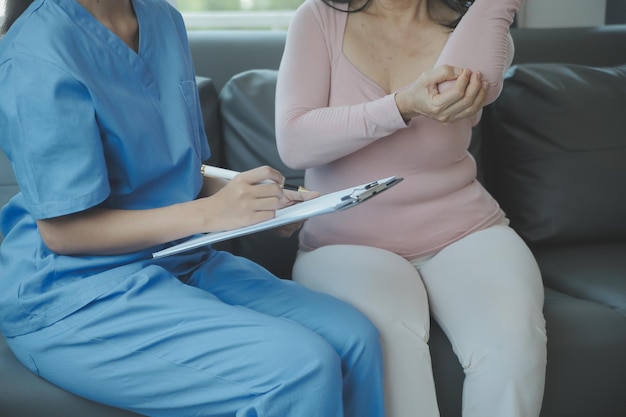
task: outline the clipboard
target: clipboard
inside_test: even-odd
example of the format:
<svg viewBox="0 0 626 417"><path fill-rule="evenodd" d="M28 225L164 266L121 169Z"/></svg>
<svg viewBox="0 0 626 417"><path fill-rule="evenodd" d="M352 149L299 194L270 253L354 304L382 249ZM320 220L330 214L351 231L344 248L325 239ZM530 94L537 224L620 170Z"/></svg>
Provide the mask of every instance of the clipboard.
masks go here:
<svg viewBox="0 0 626 417"><path fill-rule="evenodd" d="M401 182L402 178L392 176L327 194L277 210L274 218L248 226L232 230L204 234L181 243L153 253L153 258L160 258L176 254L207 245L250 234L301 221L314 216L350 209L364 202Z"/></svg>

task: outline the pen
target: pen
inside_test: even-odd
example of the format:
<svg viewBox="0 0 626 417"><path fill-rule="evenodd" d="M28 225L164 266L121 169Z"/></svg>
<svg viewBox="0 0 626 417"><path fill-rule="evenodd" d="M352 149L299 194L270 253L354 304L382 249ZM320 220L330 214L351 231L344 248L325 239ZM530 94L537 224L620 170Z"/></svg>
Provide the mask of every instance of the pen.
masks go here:
<svg viewBox="0 0 626 417"><path fill-rule="evenodd" d="M223 168L216 167L202 164L201 168L201 172L203 176L208 177L219 178L229 180L233 179L239 172ZM288 184L284 184L283 187L285 189L295 191L309 191L304 188L305 187ZM269 180L265 180L260 183L273 183L273 181Z"/></svg>

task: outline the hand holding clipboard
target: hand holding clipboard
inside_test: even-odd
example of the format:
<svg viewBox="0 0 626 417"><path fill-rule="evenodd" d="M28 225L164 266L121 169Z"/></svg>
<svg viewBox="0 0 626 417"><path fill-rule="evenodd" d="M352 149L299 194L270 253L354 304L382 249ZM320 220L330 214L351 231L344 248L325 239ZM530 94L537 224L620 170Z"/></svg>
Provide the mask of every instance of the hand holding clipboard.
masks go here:
<svg viewBox="0 0 626 417"><path fill-rule="evenodd" d="M403 179L394 176L373 181L331 193L278 210L274 218L252 225L232 230L208 233L188 240L184 242L153 253L153 258L159 258L183 252L214 243L278 227L287 224L298 222L314 216L345 210L356 206L399 183ZM224 170L222 178L228 175L237 175L234 171Z"/></svg>

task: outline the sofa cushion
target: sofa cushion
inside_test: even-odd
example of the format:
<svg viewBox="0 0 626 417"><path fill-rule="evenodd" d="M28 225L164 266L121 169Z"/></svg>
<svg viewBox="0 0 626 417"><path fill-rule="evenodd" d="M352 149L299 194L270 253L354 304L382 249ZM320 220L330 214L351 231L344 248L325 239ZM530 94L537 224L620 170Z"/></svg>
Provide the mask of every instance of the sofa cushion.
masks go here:
<svg viewBox="0 0 626 417"><path fill-rule="evenodd" d="M60 416L67 417L141 417L137 414L96 403L67 392L37 376L19 362L9 348L3 336L0 333L0 417L38 417L43 416L56 417Z"/></svg>
<svg viewBox="0 0 626 417"><path fill-rule="evenodd" d="M303 184L304 171L290 169L280 160L275 141L275 111L274 107L277 70L260 69L246 71L234 76L225 84L220 93L220 111L222 120L223 150L224 166L237 171L244 171L263 165L268 165L277 169L286 177L286 181L295 184ZM291 277L291 268L297 249L297 239L295 235L289 238L278 237L272 230L235 239L233 248L234 252L259 263L280 277L287 278Z"/></svg>
<svg viewBox="0 0 626 417"><path fill-rule="evenodd" d="M534 253L542 272L543 280L546 286L576 298L592 301L606 306L618 312L626 319L626 255L626 242L609 242L603 243L545 246L535 248Z"/></svg>
<svg viewBox="0 0 626 417"><path fill-rule="evenodd" d="M599 68L560 64L524 64L511 67L506 76L504 88L500 97L491 107L493 124L490 137L497 156L494 172L490 172L490 180L494 185L494 194L510 218L512 226L531 243L586 242L626 238L626 194L624 187L626 180L626 65L610 68Z"/></svg>
<svg viewBox="0 0 626 417"><path fill-rule="evenodd" d="M545 392L541 417L559 417L622 417L626 408L626 398L623 394L626 386L626 354L626 323L622 314L604 305L570 296L547 288L545 292L544 313L548 338L547 347L548 351Z"/></svg>

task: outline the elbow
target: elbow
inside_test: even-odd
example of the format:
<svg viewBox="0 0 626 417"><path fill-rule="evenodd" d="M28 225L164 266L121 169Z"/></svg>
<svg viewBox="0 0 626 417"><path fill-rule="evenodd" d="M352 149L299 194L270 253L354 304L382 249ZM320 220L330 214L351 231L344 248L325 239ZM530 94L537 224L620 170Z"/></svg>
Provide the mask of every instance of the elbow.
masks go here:
<svg viewBox="0 0 626 417"><path fill-rule="evenodd" d="M53 253L57 255L68 256L74 255L73 251L72 251L59 239L52 238L42 233L41 235L43 242L48 250Z"/></svg>
<svg viewBox="0 0 626 417"><path fill-rule="evenodd" d="M299 151L293 147L279 146L278 151L280 157L284 164L288 167L295 170L303 170L309 168L306 159L303 157L305 153L301 150Z"/></svg>
<svg viewBox="0 0 626 417"><path fill-rule="evenodd" d="M62 229L54 219L48 219L44 220L38 220L37 223L38 229L43 242L48 249L50 251L58 255L70 256L79 254L77 250L71 243L69 239L64 238L64 234Z"/></svg>
<svg viewBox="0 0 626 417"><path fill-rule="evenodd" d="M318 116L311 114L311 110L300 108L292 111L277 111L277 115L275 126L275 136L278 153L281 159L286 166L292 169L299 170L303 170L311 168L327 163L325 150L319 138L329 136L329 129L324 121L320 122Z"/></svg>
<svg viewBox="0 0 626 417"><path fill-rule="evenodd" d="M279 156L284 164L291 169L300 170L308 168L307 152L304 147L300 145L296 139L299 135L287 127L277 125L276 132L276 143Z"/></svg>
<svg viewBox="0 0 626 417"><path fill-rule="evenodd" d="M492 83L489 83L489 85L485 101L485 106L490 104L492 103L498 98L502 91L503 87L503 81L500 77L496 82Z"/></svg>

